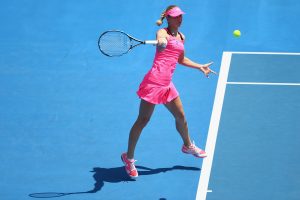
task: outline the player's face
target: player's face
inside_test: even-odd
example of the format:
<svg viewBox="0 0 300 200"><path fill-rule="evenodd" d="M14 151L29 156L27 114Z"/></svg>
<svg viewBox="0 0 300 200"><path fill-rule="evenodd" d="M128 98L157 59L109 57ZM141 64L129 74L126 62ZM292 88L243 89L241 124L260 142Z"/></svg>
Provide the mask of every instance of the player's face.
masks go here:
<svg viewBox="0 0 300 200"><path fill-rule="evenodd" d="M182 21L182 15L178 15L180 16L174 17L168 16L168 22L170 26L180 27L179 26L181 25Z"/></svg>

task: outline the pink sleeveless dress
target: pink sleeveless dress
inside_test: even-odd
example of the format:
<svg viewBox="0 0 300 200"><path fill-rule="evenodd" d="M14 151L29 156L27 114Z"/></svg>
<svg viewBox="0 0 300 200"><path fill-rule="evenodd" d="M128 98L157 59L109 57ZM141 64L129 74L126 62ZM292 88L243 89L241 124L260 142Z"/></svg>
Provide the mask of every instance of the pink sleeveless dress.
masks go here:
<svg viewBox="0 0 300 200"><path fill-rule="evenodd" d="M137 94L140 98L144 100L153 104L166 104L174 99L179 96L179 94L174 85L172 81L172 77L178 61L179 56L183 53L184 49L184 41L180 40L173 36L169 34L168 41L166 48L162 51L155 50L156 52L152 67L145 76L138 89Z"/></svg>

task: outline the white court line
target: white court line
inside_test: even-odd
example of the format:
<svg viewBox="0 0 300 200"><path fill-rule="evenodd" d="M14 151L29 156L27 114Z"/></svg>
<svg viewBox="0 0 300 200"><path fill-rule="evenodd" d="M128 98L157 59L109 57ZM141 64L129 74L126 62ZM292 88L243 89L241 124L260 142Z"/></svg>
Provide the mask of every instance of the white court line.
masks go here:
<svg viewBox="0 0 300 200"><path fill-rule="evenodd" d="M236 54L255 54L268 55L266 54L273 55L300 55L300 53L296 53L282 52L229 52L227 53Z"/></svg>
<svg viewBox="0 0 300 200"><path fill-rule="evenodd" d="M208 155L203 161L201 171L201 175L199 180L197 192L196 196L196 200L205 200L207 194L210 175L215 147L218 131L219 124L223 103L224 96L226 88L227 79L230 65L232 53L228 52L223 52L222 61L219 76L215 97L212 113L210 124L208 132L207 140L205 149Z"/></svg>
<svg viewBox="0 0 300 200"><path fill-rule="evenodd" d="M201 171L201 175L199 180L197 192L196 196L196 200L206 200L206 196L208 192L212 192L212 190L208 190L208 185L210 177L215 148L217 137L219 125L221 114L224 98L226 87L227 84L262 85L272 85L295 86L299 86L300 83L273 83L251 82L227 82L228 76L231 60L232 54L262 54L267 55L265 54L284 55L300 55L300 53L288 53L266 52L223 52L222 60L216 92L215 97L212 113L210 124L208 132L207 140L205 149L208 155L203 161Z"/></svg>
<svg viewBox="0 0 300 200"><path fill-rule="evenodd" d="M300 83L278 83L262 82L227 82L227 84L238 85L267 85L282 86L300 86Z"/></svg>

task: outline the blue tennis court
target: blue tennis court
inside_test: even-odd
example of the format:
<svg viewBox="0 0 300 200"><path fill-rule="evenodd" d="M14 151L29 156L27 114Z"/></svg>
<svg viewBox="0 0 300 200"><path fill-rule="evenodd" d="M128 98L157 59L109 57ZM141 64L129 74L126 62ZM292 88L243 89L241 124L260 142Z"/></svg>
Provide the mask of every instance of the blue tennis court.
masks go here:
<svg viewBox="0 0 300 200"><path fill-rule="evenodd" d="M220 75L206 148L215 157L204 160L202 177L200 178L198 194L199 199L220 199L299 199L299 155L297 148L300 140L299 135L300 127L298 123L298 117L300 113L299 99L300 89L299 67L300 59L300 54L266 53L238 53L224 52ZM293 71L293 73L282 73L283 65L286 71ZM272 75L268 76L270 70Z"/></svg>
<svg viewBox="0 0 300 200"><path fill-rule="evenodd" d="M67 200L117 200L153 200L256 199L299 199L299 154L296 146L300 141L299 137L300 59L300 29L297 25L300 17L300 0L213 1L209 0L171 1L150 0L104 1L95 0L85 1L60 0L42 1L2 0L0 10L0 174L0 199L11 200L32 200L40 197ZM176 130L173 117L163 105L157 106L151 120L143 132L137 146L135 158L140 177L136 180L128 179L119 155L126 150L129 131L138 114L139 102L136 91L145 73L150 69L155 51L152 46L138 47L122 57L108 58L100 53L97 44L98 36L106 30L119 29L141 39L155 39L155 33L159 28L154 23L169 4L179 5L185 12L181 29L186 36L185 47L187 56L200 63L214 62L212 69L220 74L208 79L195 70L177 66L173 79L182 100L189 127L190 135L199 147L205 148L210 155L203 160L181 153L182 140ZM239 28L243 34L240 38L233 37L232 31Z"/></svg>

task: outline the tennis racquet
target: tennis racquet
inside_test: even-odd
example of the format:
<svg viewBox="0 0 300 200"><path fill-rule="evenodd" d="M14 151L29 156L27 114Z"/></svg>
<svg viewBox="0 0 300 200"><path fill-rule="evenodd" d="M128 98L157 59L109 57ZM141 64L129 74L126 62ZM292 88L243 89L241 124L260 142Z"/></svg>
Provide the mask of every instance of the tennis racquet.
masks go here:
<svg viewBox="0 0 300 200"><path fill-rule="evenodd" d="M142 44L149 44L156 45L158 41L154 40L144 40L144 41L137 39L122 31L118 30L109 30L101 34L98 40L98 46L100 51L105 55L111 57L121 56L127 53L132 49Z"/></svg>

